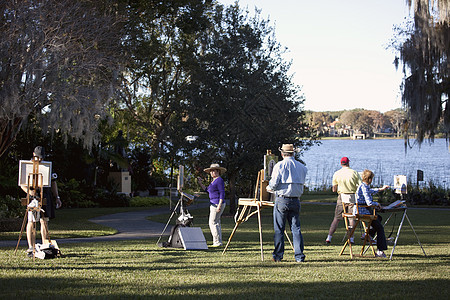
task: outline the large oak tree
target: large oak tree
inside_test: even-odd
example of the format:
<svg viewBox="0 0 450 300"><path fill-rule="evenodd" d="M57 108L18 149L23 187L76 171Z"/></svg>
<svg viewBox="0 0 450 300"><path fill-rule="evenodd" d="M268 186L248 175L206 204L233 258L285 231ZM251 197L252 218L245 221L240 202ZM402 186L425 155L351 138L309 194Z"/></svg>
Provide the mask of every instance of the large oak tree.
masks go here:
<svg viewBox="0 0 450 300"><path fill-rule="evenodd" d="M284 48L276 41L273 28L268 20L262 20L257 12L253 18L236 5L224 8L218 5L212 17L212 25L205 34L203 46L197 54L195 65L191 72L191 82L189 86L188 102L191 107L189 111L189 119L192 123L191 135L199 137L193 143L196 149L195 154L200 170L211 163L219 163L227 168L227 176L230 187L231 213L236 209L236 195L245 190L244 182L255 181L258 172L262 167L263 155L269 150L278 155L278 148L283 143L293 143L297 146L302 146L301 137L308 136L302 122L303 115L302 106L303 100L298 87L294 85L288 73L290 64L283 59Z"/></svg>
<svg viewBox="0 0 450 300"><path fill-rule="evenodd" d="M29 118L40 121L44 133L56 130L84 141L85 146L89 147L98 140L97 123L104 115L105 106L113 93L114 83L120 69L121 20L116 10L115 1L63 0L24 0L18 1L6 0L0 2L0 154L1 157L15 139L19 131Z"/></svg>

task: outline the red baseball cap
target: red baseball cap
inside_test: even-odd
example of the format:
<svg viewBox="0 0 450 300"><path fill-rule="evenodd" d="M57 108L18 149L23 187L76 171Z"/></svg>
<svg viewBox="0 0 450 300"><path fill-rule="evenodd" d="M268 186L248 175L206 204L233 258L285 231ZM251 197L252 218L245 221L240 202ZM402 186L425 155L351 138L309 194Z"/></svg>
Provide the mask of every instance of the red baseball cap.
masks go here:
<svg viewBox="0 0 450 300"><path fill-rule="evenodd" d="M349 164L349 158L347 157L342 157L341 160L341 166L342 164L345 165Z"/></svg>

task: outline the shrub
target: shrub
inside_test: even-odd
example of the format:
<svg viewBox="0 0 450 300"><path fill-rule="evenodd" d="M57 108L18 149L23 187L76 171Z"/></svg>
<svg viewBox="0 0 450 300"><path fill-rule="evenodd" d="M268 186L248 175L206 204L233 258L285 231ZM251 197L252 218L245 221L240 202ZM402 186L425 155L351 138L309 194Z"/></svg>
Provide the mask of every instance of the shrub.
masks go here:
<svg viewBox="0 0 450 300"><path fill-rule="evenodd" d="M445 189L441 187L436 187L431 182L428 187L419 188L415 187L408 189L408 193L406 196L407 201L413 205L433 205L446 206L450 205L450 191Z"/></svg>
<svg viewBox="0 0 450 300"><path fill-rule="evenodd" d="M8 195L7 195L3 197L0 197L0 219L16 218L23 217L24 213L26 209L25 207L21 205L21 200Z"/></svg>
<svg viewBox="0 0 450 300"><path fill-rule="evenodd" d="M384 205L390 204L391 203L399 199L399 195L395 193L395 190L391 189L387 189L383 191L378 192L380 193L375 194L378 202Z"/></svg>
<svg viewBox="0 0 450 300"><path fill-rule="evenodd" d="M129 203L131 207L147 207L164 205L168 205L169 203L169 198L167 197L142 197L139 196L131 198Z"/></svg>
<svg viewBox="0 0 450 300"><path fill-rule="evenodd" d="M93 197L92 201L96 203L101 207L129 207L130 205L130 197L124 194L119 194L115 191L110 191L103 189L98 189L98 188L93 190Z"/></svg>
<svg viewBox="0 0 450 300"><path fill-rule="evenodd" d="M60 197L64 207L71 208L84 208L95 207L99 205L89 199L87 194L85 191L86 189L81 183L74 179L70 179L67 183L58 182L58 189Z"/></svg>
<svg viewBox="0 0 450 300"><path fill-rule="evenodd" d="M65 183L59 182L58 187L59 193L64 207L71 208L107 207L129 207L129 196L122 194L118 194L114 188L110 190L91 186L73 179L72 179Z"/></svg>

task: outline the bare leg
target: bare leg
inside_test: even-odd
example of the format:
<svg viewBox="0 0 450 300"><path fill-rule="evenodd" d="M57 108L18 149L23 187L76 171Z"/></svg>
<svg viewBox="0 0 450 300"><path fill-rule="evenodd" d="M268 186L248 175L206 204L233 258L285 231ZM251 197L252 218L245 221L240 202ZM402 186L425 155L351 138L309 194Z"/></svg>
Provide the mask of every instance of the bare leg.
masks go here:
<svg viewBox="0 0 450 300"><path fill-rule="evenodd" d="M48 237L49 239L48 228L48 222L43 218L40 219L41 229L40 227L41 231L42 244L49 242Z"/></svg>
<svg viewBox="0 0 450 300"><path fill-rule="evenodd" d="M32 248L34 243L35 243L35 236L33 230L33 226L34 226L33 222L27 222L26 232L27 236L28 247L31 248Z"/></svg>
<svg viewBox="0 0 450 300"><path fill-rule="evenodd" d="M354 227L356 222L354 218L349 218L349 229ZM349 237L351 238L353 237L353 233L352 236Z"/></svg>

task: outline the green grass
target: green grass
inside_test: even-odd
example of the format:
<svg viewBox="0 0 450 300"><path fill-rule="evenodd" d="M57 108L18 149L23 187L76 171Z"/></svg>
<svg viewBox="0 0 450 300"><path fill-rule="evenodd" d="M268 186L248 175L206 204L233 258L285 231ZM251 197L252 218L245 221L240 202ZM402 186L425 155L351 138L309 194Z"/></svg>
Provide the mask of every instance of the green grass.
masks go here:
<svg viewBox="0 0 450 300"><path fill-rule="evenodd" d="M330 247L323 244L333 215L334 205L303 204L301 213L302 231L305 241L305 251L307 262L302 264L295 263L292 250L288 248L283 262L275 264L271 260L273 231L270 207L263 210L262 218L265 261L261 261L257 217L253 217L239 227L226 253L222 255L223 248L198 251L160 248L156 246L156 238L151 240L98 243L59 244L64 257L58 259L33 261L25 257L23 250L14 256L14 249L0 247L0 287L3 299L20 298L108 298L155 298L170 299L180 297L191 299L272 299L276 298L291 299L408 299L446 299L449 293L450 271L449 210L408 210L408 214L428 256L424 256L410 227L405 223L392 261L381 259L356 257L351 261L349 255L338 256L344 231L341 224ZM58 221L51 224L51 230L70 235L75 226L81 226L80 232L86 228L75 223L84 222L90 216L98 214L95 210L78 210L63 221L63 211L58 212ZM201 227L209 244L212 240L207 225L208 209L191 210L196 226ZM223 238L227 240L235 224L232 216L223 216ZM166 222L170 214L151 217L153 221ZM387 235L392 230L389 224L386 228ZM126 210L117 208L114 212ZM100 213L112 212L107 210Z"/></svg>

